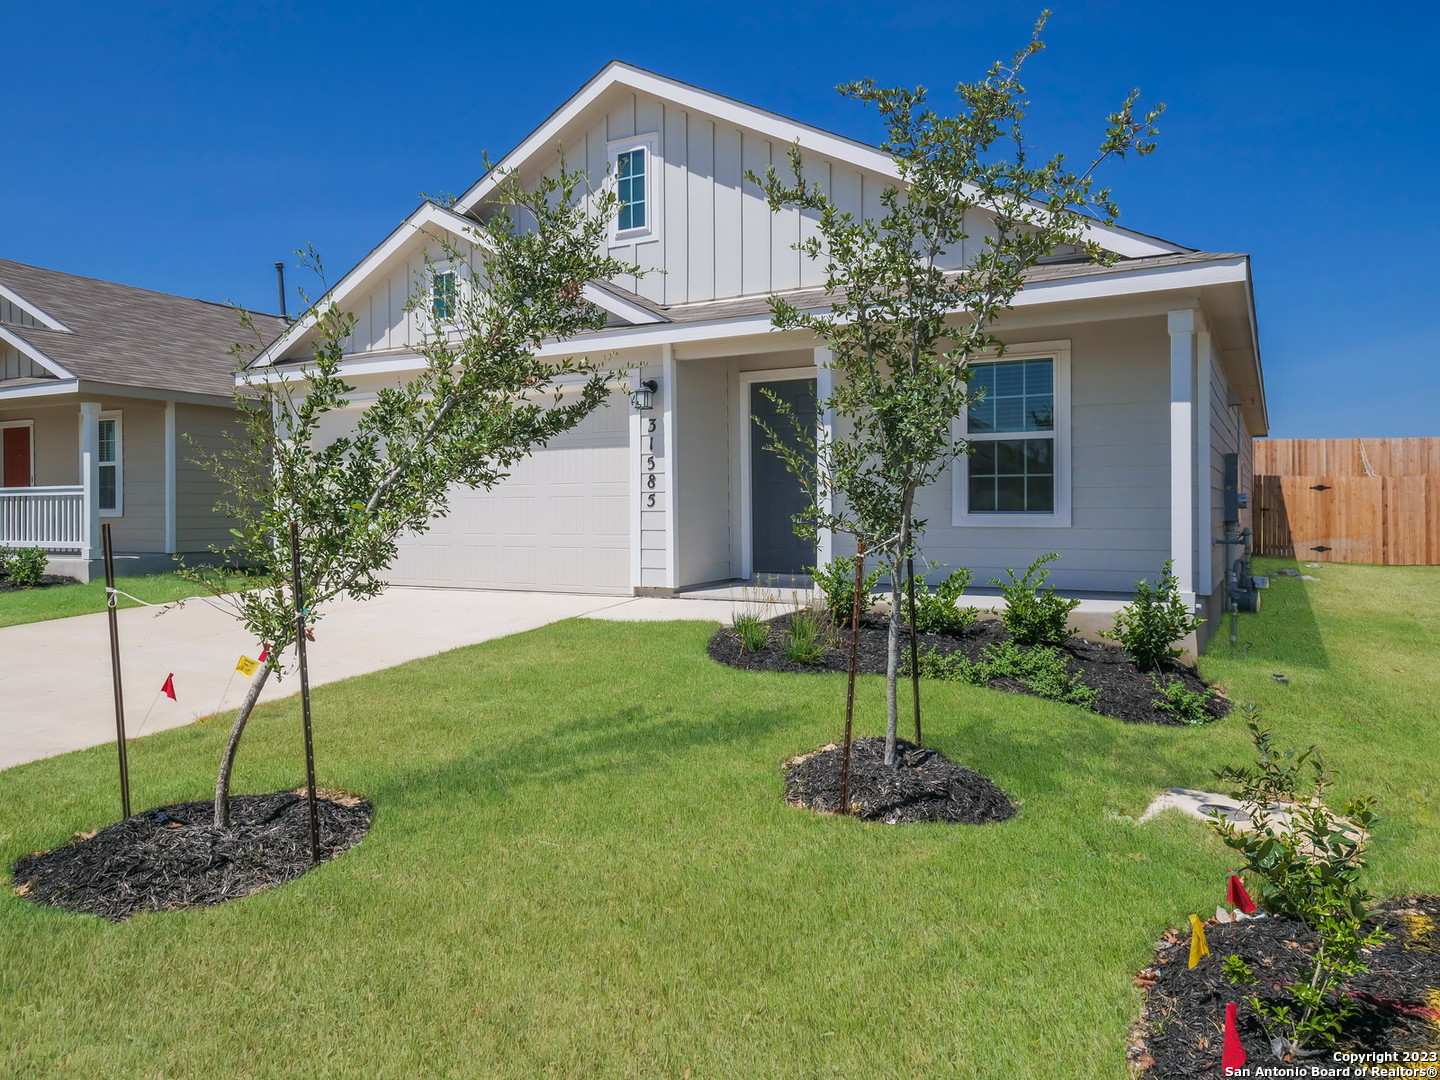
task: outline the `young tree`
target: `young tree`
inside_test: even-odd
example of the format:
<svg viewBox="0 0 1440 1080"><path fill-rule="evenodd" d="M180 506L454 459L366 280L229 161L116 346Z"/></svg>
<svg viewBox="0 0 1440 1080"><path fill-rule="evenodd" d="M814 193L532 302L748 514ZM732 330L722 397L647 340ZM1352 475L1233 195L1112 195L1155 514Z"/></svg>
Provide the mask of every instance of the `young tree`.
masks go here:
<svg viewBox="0 0 1440 1080"><path fill-rule="evenodd" d="M312 623L340 595L365 600L381 592L401 534L425 531L433 518L445 515L451 485L491 488L534 449L578 423L607 401L615 373L583 360L547 361L536 357L542 344L603 327L606 316L582 297L586 281L639 272L637 267L605 256L608 216L616 209L613 191L587 192L583 174L562 169L559 175L525 189L512 177L502 181L497 198L508 209L476 225L466 243L439 238L453 277L437 293L426 279L409 302L423 329L423 368L402 385L386 389L337 437L325 422L347 407L353 389L342 377L342 357L356 320L330 303L316 308L314 352L299 381L269 368L237 396L246 430L225 453L199 455L228 493L216 510L240 522L230 546L217 550L226 564L255 567L254 589L225 593L217 571L193 566L181 572L210 589L271 654L252 679L233 724L215 783L215 823L228 823L228 794L237 748L260 693L296 636L288 523L299 523L303 598Z"/></svg>
<svg viewBox="0 0 1440 1080"><path fill-rule="evenodd" d="M983 80L959 83L957 113L948 116L928 107L925 89L881 89L868 79L839 87L842 95L877 109L887 129L881 148L893 158L898 181L881 193L881 218L863 220L840 208L823 187L807 179L798 145L790 151L791 177L782 181L774 168L748 178L761 186L773 212L791 206L815 215L815 234L796 246L808 258L824 261L829 310L802 310L779 295L770 299L775 328L809 330L830 349L834 390L817 406L845 427L842 437L829 437L815 418L790 415L796 437L788 442L772 430L769 444L812 497L813 507L796 524L810 538L821 528L852 535L886 568L890 582L885 763L895 764L902 569L926 523L915 518L915 493L971 447L952 438L950 425L970 404L968 361L1003 349L994 326L1023 285L1024 271L1063 245L1073 245L1098 263L1115 257L1087 239L1086 226L1097 218L1108 225L1118 213L1108 191L1094 187L1094 172L1107 158L1149 154L1160 108L1136 115L1137 90L1110 116L1098 151L1083 172L1068 168L1062 154L1035 161L1022 130L1028 104L1020 78L1026 59L1040 51L1045 14L1011 64L996 63ZM958 269L949 268L954 255L982 221L986 230L974 256Z"/></svg>

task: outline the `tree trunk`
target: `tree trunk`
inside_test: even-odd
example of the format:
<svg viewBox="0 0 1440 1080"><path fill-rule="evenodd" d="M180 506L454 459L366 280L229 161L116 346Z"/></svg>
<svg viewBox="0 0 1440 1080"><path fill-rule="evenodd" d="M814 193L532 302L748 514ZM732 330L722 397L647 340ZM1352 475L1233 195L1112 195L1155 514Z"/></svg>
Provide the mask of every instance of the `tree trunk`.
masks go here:
<svg viewBox="0 0 1440 1080"><path fill-rule="evenodd" d="M890 568L891 588L887 643L886 683L887 723L884 757L884 765L891 766L896 764L896 744L898 728L898 666L900 647L900 630L902 588L901 559L892 559Z"/></svg>
<svg viewBox="0 0 1440 1080"><path fill-rule="evenodd" d="M218 828L229 824L229 788L239 742L260 694L270 674L271 664L262 664L252 681L240 706L225 749L216 782L214 800L214 823Z"/></svg>

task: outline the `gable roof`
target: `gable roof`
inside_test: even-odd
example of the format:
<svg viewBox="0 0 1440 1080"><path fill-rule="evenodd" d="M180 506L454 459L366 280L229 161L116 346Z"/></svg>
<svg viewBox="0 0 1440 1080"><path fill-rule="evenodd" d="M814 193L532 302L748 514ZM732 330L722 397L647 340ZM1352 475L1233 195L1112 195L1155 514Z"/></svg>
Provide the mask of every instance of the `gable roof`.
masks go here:
<svg viewBox="0 0 1440 1080"><path fill-rule="evenodd" d="M624 86L763 134L778 141L845 162L898 182L899 174L892 158L877 147L614 59L455 201L457 212L471 214L495 188L502 176L522 168L531 157L554 146L557 134L613 87ZM1089 238L1108 250L1127 257L1185 253L1194 249L1115 225L1094 221L1088 226Z"/></svg>
<svg viewBox="0 0 1440 1080"><path fill-rule="evenodd" d="M339 304L363 285L382 267L421 239L436 236L436 230L447 233L463 243L483 248L487 242L480 223L426 200L292 324L288 326L250 361L247 367L254 368L269 366L306 336L315 325L318 310L330 303ZM584 298L624 323L637 324L667 321L645 301L608 283L591 282L585 286Z"/></svg>
<svg viewBox="0 0 1440 1080"><path fill-rule="evenodd" d="M37 325L0 324L0 336L58 379L78 379L119 386L230 397L234 388L233 374L241 365L227 350L245 337L236 309L227 305L197 300L0 259L0 289L21 301L15 305L36 316ZM255 313L256 328L265 339L280 333L288 324L278 317Z"/></svg>

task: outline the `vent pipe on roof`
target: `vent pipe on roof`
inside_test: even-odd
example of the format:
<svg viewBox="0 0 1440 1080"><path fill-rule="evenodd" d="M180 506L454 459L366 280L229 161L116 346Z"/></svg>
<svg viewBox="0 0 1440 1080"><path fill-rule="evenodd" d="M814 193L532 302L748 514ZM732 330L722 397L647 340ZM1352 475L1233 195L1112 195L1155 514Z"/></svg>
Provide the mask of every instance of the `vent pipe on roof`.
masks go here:
<svg viewBox="0 0 1440 1080"><path fill-rule="evenodd" d="M286 305L286 295L284 277L284 273L285 263L276 261L274 265L277 275L277 281L279 300L279 316L289 322Z"/></svg>

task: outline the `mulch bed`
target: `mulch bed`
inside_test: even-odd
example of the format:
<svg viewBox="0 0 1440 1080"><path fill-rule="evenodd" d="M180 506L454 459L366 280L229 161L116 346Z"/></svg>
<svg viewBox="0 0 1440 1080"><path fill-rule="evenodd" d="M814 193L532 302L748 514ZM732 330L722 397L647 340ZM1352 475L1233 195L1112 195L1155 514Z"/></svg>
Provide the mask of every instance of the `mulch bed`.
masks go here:
<svg viewBox="0 0 1440 1080"><path fill-rule="evenodd" d="M1238 1032L1247 1054L1247 1069L1262 1065L1303 1070L1290 1075L1348 1075L1333 1071L1345 1065L1328 1051L1315 1058L1286 1064L1276 1060L1253 1012L1243 1003L1246 993L1223 980L1223 957L1239 954L1266 983L1290 983L1314 945L1314 936L1304 925L1289 918L1267 918L1205 926L1211 954L1189 970L1189 932L1169 932L1157 945L1153 964L1135 980L1149 989L1128 1055L1144 1080L1186 1080L1222 1076L1221 1057L1225 1004L1239 1004ZM1393 936L1363 958L1371 970L1345 984L1361 1008L1342 1033L1337 1052L1359 1053L1440 1050L1440 896L1392 900L1380 906L1375 919Z"/></svg>
<svg viewBox="0 0 1440 1080"><path fill-rule="evenodd" d="M38 584L31 586L23 586L16 584L9 578L0 578L0 593L15 591L24 591L28 589L36 589L55 586L81 584L80 580L71 576L46 574L41 576Z"/></svg>
<svg viewBox="0 0 1440 1080"><path fill-rule="evenodd" d="M122 921L139 912L214 905L281 884L311 869L308 816L304 793L284 792L231 797L231 824L223 828L214 827L212 802L191 802L147 810L56 849L20 857L10 869L15 892L34 902ZM327 792L317 800L317 821L321 859L331 859L358 843L369 829L373 806L358 796Z"/></svg>
<svg viewBox="0 0 1440 1080"><path fill-rule="evenodd" d="M1151 703L1157 695L1149 673L1138 670L1121 646L1072 637L1057 646L1066 654L1067 667L1097 689L1096 712L1127 722L1183 726L1183 722L1155 708ZM812 665L793 663L784 656L782 641L790 616L786 614L767 621L772 630L767 644L757 651L744 650L733 628L721 628L710 640L706 651L716 661L745 671L844 673L849 669L850 626L836 627L832 644L819 663ZM927 647L944 656L959 652L974 661L987 645L1010 639L1010 633L999 619L980 619L957 636L923 633L917 638L922 654ZM888 623L883 615L869 614L862 619L859 642L859 669L862 674L883 675L886 669ZM1191 691L1203 691L1207 686L1190 667L1173 663L1161 677L1178 676ZM1011 679L995 679L986 684L994 689L1025 694L1034 693L1026 686ZM1217 719L1229 712L1230 702L1221 695L1213 696L1210 711ZM902 629L902 658L909 658L908 630Z"/></svg>
<svg viewBox="0 0 1440 1080"><path fill-rule="evenodd" d="M1004 821L1014 816L1018 809L1005 792L986 777L949 761L940 752L897 739L896 766L884 765L884 738L868 737L852 741L849 796L856 817L893 824L917 822L939 822L978 824ZM787 802L822 812L836 812L840 806L843 748L831 745L787 761L784 768Z"/></svg>

